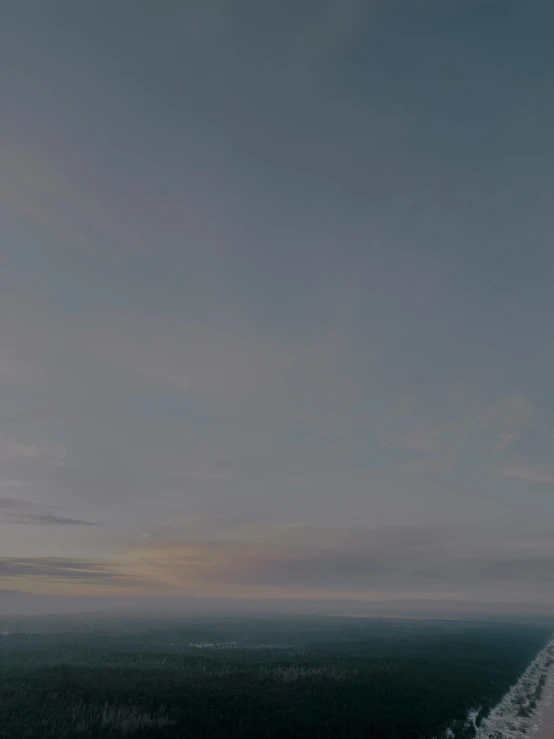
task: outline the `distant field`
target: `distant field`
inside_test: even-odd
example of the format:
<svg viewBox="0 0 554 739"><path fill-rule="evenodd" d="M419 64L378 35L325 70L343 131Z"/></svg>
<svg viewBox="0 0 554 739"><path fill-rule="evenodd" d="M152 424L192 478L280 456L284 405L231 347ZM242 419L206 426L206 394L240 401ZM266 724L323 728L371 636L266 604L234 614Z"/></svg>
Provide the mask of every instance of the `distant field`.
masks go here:
<svg viewBox="0 0 554 739"><path fill-rule="evenodd" d="M471 622L380 620L314 617L161 619L148 621L132 617L116 620L92 616L84 618L0 619L0 719L1 739L43 738L122 737L146 738L239 737L262 739L362 737L395 738L469 737L545 644L551 632L546 627Z"/></svg>

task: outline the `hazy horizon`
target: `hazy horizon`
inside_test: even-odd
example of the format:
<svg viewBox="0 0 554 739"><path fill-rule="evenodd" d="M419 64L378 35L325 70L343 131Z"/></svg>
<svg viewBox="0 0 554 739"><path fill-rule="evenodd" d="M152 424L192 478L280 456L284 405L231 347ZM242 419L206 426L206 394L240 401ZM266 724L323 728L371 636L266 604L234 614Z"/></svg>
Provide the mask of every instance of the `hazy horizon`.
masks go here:
<svg viewBox="0 0 554 739"><path fill-rule="evenodd" d="M7 2L2 9L0 139L0 614L11 608L74 609L80 602L154 605L165 598L278 603L351 603L374 611L554 614L554 257L550 192L554 181L552 3L547 0L289 0L253 3L236 0L49 2Z"/></svg>

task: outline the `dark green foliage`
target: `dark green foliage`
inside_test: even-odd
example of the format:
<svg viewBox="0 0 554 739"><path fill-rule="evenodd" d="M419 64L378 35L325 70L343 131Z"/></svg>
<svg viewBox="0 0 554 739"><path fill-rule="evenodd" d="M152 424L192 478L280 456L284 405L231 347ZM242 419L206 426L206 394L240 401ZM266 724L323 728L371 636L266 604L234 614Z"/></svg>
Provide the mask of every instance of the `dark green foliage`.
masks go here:
<svg viewBox="0 0 554 739"><path fill-rule="evenodd" d="M107 739L130 735L136 739L221 738L270 739L364 737L405 739L440 736L449 724L460 738L473 735L465 722L468 710L482 705L484 712L497 702L547 640L548 632L542 627L358 619L282 618L274 620L237 619L155 623L127 622L125 630L112 624L55 634L14 634L0 638L0 739L101 737ZM198 649L189 643L210 642L218 646Z"/></svg>

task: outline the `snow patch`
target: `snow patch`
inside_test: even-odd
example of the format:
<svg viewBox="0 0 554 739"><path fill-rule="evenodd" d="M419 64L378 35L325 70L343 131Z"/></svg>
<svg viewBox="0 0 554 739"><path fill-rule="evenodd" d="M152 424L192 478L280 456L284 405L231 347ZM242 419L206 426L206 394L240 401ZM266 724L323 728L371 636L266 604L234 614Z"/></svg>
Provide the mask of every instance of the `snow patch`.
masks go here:
<svg viewBox="0 0 554 739"><path fill-rule="evenodd" d="M540 717L543 707L552 700L552 690L554 678L554 639L542 650L538 654L523 673L515 685L505 694L501 700L482 721L475 734L476 739L520 739L532 733L536 733L540 727Z"/></svg>

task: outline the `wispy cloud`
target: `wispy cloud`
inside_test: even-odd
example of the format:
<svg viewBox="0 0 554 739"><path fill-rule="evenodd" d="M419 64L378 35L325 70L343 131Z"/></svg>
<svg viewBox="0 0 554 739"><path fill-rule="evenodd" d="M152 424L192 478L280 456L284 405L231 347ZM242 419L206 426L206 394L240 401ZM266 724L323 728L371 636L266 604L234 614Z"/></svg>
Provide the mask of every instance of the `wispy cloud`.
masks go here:
<svg viewBox="0 0 554 739"><path fill-rule="evenodd" d="M410 456L418 454L432 465L436 460L441 465L445 459L472 459L474 463L490 464L490 456L504 456L508 461L513 455L514 447L532 437L537 448L539 439L552 439L552 431L543 419L543 411L523 395L505 395L487 402L469 393L466 397L455 392L452 397L443 399L438 405L435 398L432 412L421 402L418 407L414 400L403 414L395 410L385 421L392 429L381 435L383 445ZM509 465L510 469L520 466L516 463Z"/></svg>
<svg viewBox="0 0 554 739"><path fill-rule="evenodd" d="M64 526L78 525L76 526L95 526L100 525L95 522L58 515L51 507L12 497L0 497L0 520L6 523L19 525Z"/></svg>
<svg viewBox="0 0 554 739"><path fill-rule="evenodd" d="M135 249L144 243L141 234L133 225L133 218L125 219L115 213L107 198L88 192L82 183L62 170L59 165L60 155L54 162L43 155L38 156L35 150L13 145L4 147L0 152L1 172L0 187L4 196L2 206L8 223L13 219L20 219L39 227L54 236L67 247L98 253L94 235L100 234L111 243L122 245L127 249L131 243ZM102 257L110 257L111 249L103 249Z"/></svg>
<svg viewBox="0 0 554 739"><path fill-rule="evenodd" d="M537 483L554 483L554 478L553 476L538 469L522 466L517 467L501 469L500 474L511 478L515 478L523 481Z"/></svg>
<svg viewBox="0 0 554 739"><path fill-rule="evenodd" d="M404 433L396 434L389 434L385 435L383 442L385 446L394 446L413 451L430 452L436 451L438 447L438 443L441 436L441 431L427 431L421 430Z"/></svg>
<svg viewBox="0 0 554 739"><path fill-rule="evenodd" d="M28 512L22 513L13 512L4 514L3 519L5 522L19 525L68 526L74 525L83 526L96 526L100 525L99 523L85 520L61 516L50 513L30 513Z"/></svg>
<svg viewBox="0 0 554 739"><path fill-rule="evenodd" d="M316 597L364 597L378 594L382 597L412 597L419 593L456 593L457 597L470 598L484 597L493 580L497 583L499 600L508 596L514 584L525 587L545 582L554 563L554 542L551 537L516 537L499 533L493 538L490 531L468 533L447 527L412 527L373 529L332 527L325 529L291 526L254 526L237 530L229 536L192 540L185 531L179 536L172 527L166 537L158 532L130 547L123 559L162 587L174 592L223 591L277 596Z"/></svg>
<svg viewBox="0 0 554 739"><path fill-rule="evenodd" d="M350 37L357 25L362 11L367 9L369 3L358 0L326 0L316 6L316 11L306 27L302 31L298 38L301 50L312 59L318 60L334 51ZM380 0L373 0L370 7L377 8Z"/></svg>
<svg viewBox="0 0 554 739"><path fill-rule="evenodd" d="M16 488L29 487L29 483L25 481L16 479L12 479L3 477L0 477L0 488L7 489L12 489Z"/></svg>
<svg viewBox="0 0 554 739"><path fill-rule="evenodd" d="M9 557L0 558L0 580L6 581L13 580L22 581L45 580L52 583L69 581L74 583L100 585L105 584L122 586L134 584L134 579L129 575L123 575L104 563L82 559L67 559L54 557L17 558Z"/></svg>
<svg viewBox="0 0 554 739"><path fill-rule="evenodd" d="M0 435L0 461L17 460L41 460L46 461L55 466L61 466L64 464L66 453L63 447L57 444L47 443L27 443L21 442L15 437Z"/></svg>
<svg viewBox="0 0 554 739"><path fill-rule="evenodd" d="M7 423L26 423L38 421L48 420L57 416L58 414L55 408L46 406L42 406L18 413L10 415L4 417L0 417L0 422Z"/></svg>
<svg viewBox="0 0 554 739"><path fill-rule="evenodd" d="M516 536L499 532L492 538L490 530L467 532L446 527L404 527L375 529L286 525L274 526L256 525L212 532L209 537L191 537L188 531L173 525L150 530L148 537L140 536L113 559L77 559L57 557L0 558L0 581L32 592L37 583L49 584L50 591L79 594L98 593L110 586L147 595L267 598L319 599L432 601L437 598L453 602L511 602L515 586L519 595L537 603L547 602L543 592L554 566L554 539L543 534ZM490 589L491 582L495 583L493 596Z"/></svg>
<svg viewBox="0 0 554 739"><path fill-rule="evenodd" d="M181 485L188 481L200 481L213 482L229 480L234 474L234 470L232 464L227 460L200 458L191 455L189 458L178 458L170 457L166 455L159 458L159 472L166 484L173 482Z"/></svg>
<svg viewBox="0 0 554 739"><path fill-rule="evenodd" d="M520 434L519 430L515 431L502 433L498 435L498 443L492 452L495 454L500 454L506 450L512 443L512 442L518 438Z"/></svg>

